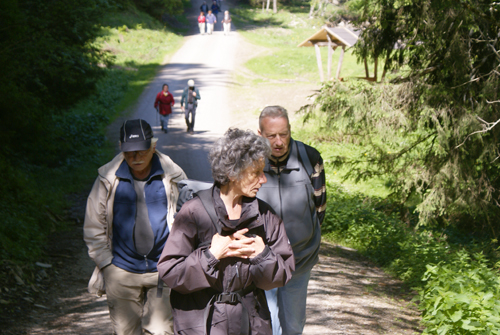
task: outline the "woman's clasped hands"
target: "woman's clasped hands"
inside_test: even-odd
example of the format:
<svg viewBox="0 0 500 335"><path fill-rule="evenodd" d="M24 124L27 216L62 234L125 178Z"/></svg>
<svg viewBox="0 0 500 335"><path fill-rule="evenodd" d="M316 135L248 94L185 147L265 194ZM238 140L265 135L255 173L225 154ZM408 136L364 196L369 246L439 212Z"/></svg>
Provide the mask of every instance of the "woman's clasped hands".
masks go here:
<svg viewBox="0 0 500 335"><path fill-rule="evenodd" d="M239 230L232 234L227 236L222 236L218 234L213 235L210 251L217 259L232 257L245 258L243 259L253 258L259 254L264 250L265 246L263 239L259 236L249 237L245 235L249 230L245 228L240 230Z"/></svg>

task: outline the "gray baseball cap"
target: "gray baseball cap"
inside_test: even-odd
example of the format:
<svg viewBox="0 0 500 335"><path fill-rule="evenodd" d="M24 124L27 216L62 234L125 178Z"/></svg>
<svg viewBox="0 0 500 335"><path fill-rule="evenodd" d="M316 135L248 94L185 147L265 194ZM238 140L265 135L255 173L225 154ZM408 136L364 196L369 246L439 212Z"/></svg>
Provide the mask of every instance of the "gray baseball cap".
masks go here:
<svg viewBox="0 0 500 335"><path fill-rule="evenodd" d="M153 133L150 125L145 121L141 119L136 119L132 120L128 120L124 122L120 130L120 136L121 150L124 152L137 151L148 150L151 146L151 140L153 137Z"/></svg>

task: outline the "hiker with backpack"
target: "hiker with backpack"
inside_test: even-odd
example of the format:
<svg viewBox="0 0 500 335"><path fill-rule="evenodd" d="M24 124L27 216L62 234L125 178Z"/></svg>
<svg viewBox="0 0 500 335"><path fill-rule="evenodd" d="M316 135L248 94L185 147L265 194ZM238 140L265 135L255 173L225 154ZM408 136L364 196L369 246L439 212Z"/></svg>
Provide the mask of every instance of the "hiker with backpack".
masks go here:
<svg viewBox="0 0 500 335"><path fill-rule="evenodd" d="M290 281L284 286L265 292L272 318L273 331L274 335L302 334L306 319L306 307L307 289L312 267L317 263L321 237L321 231L320 226L325 216L326 202L325 173L321 156L316 149L301 142L293 140L291 136L291 129L286 109L280 106L267 106L261 113L259 119L259 134L270 141L272 154L266 161L264 172L268 181L259 191L257 196L268 203L282 219L294 253L295 261L295 271Z"/></svg>
<svg viewBox="0 0 500 335"><path fill-rule="evenodd" d="M198 102L201 98L199 91L195 86L194 79L188 80L188 85L184 89L181 98L181 110L185 112L185 119L187 127L187 132L193 135L194 131L194 127L196 114L196 110L198 105Z"/></svg>
<svg viewBox="0 0 500 335"><path fill-rule="evenodd" d="M211 188L197 192L197 196L183 204L176 216L172 230L158 263L159 276L171 290L171 302L174 318L174 330L176 334L226 334L230 335L251 334L272 335L271 321L264 291L285 285L291 278L295 262L282 221L266 203L256 198L257 192L266 181L263 170L266 157L270 156L270 149L266 140L250 131L229 129L223 137L217 141L209 153L214 183Z"/></svg>

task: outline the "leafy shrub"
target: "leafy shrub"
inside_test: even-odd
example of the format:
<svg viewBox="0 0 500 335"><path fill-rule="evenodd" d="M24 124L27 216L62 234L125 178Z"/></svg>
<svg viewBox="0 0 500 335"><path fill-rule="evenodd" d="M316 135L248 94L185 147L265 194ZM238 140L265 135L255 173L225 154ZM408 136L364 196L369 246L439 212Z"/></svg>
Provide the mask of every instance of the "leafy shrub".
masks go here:
<svg viewBox="0 0 500 335"><path fill-rule="evenodd" d="M423 278L426 283L425 287L419 290L420 307L423 311L423 321L427 327L424 333L441 335L450 334L456 335L463 334L500 334L500 276L487 266L487 261L481 253L477 253L471 258L467 252L463 250L455 254L453 261L448 263L440 262L435 265L427 265L427 270Z"/></svg>
<svg viewBox="0 0 500 335"><path fill-rule="evenodd" d="M364 198L357 194L352 195L344 191L338 186L334 187L330 186L328 190L329 195L327 215L322 226L322 232L337 240L342 241L358 250L383 266L389 265L400 252L401 248L398 242L404 240L407 233L404 224L394 215L389 216L375 209L380 200L376 199Z"/></svg>
<svg viewBox="0 0 500 335"><path fill-rule="evenodd" d="M394 215L387 215L377 210L378 200L363 197L359 194L350 194L336 184L328 184L329 199L327 213L322 226L323 238L333 240L357 249L361 253L418 290L420 303L419 307L423 312L423 322L427 327L425 334L452 335L469 334L500 334L500 276L490 267L496 253L490 252L490 259L477 250L487 249L485 245L470 239L453 237L454 243L443 233L420 228L416 230L410 229ZM465 248L456 244L457 240L468 243Z"/></svg>
<svg viewBox="0 0 500 335"><path fill-rule="evenodd" d="M8 259L20 261L32 261L41 255L41 246L46 236L64 224L55 215L65 206L64 193L69 191L71 184L77 183L84 164L98 165L102 159L97 153L98 148L102 146L105 140L104 131L110 117L116 114L114 107L125 94L127 82L122 71L108 71L108 75L97 84L98 89L95 93L64 112L52 115L53 127L58 142L51 145L44 150L40 150L38 165L5 158L0 155L0 167L9 177L8 181L0 184L0 210L2 214L0 228L0 259Z"/></svg>

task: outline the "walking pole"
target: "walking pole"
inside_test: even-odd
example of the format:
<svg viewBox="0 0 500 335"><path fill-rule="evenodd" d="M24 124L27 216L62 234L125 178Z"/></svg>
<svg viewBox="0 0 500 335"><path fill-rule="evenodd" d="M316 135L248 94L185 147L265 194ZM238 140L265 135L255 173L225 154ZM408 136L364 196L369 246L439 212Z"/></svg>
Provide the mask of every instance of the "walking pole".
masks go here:
<svg viewBox="0 0 500 335"><path fill-rule="evenodd" d="M157 113L156 114L156 125L159 126L159 105L156 109Z"/></svg>

